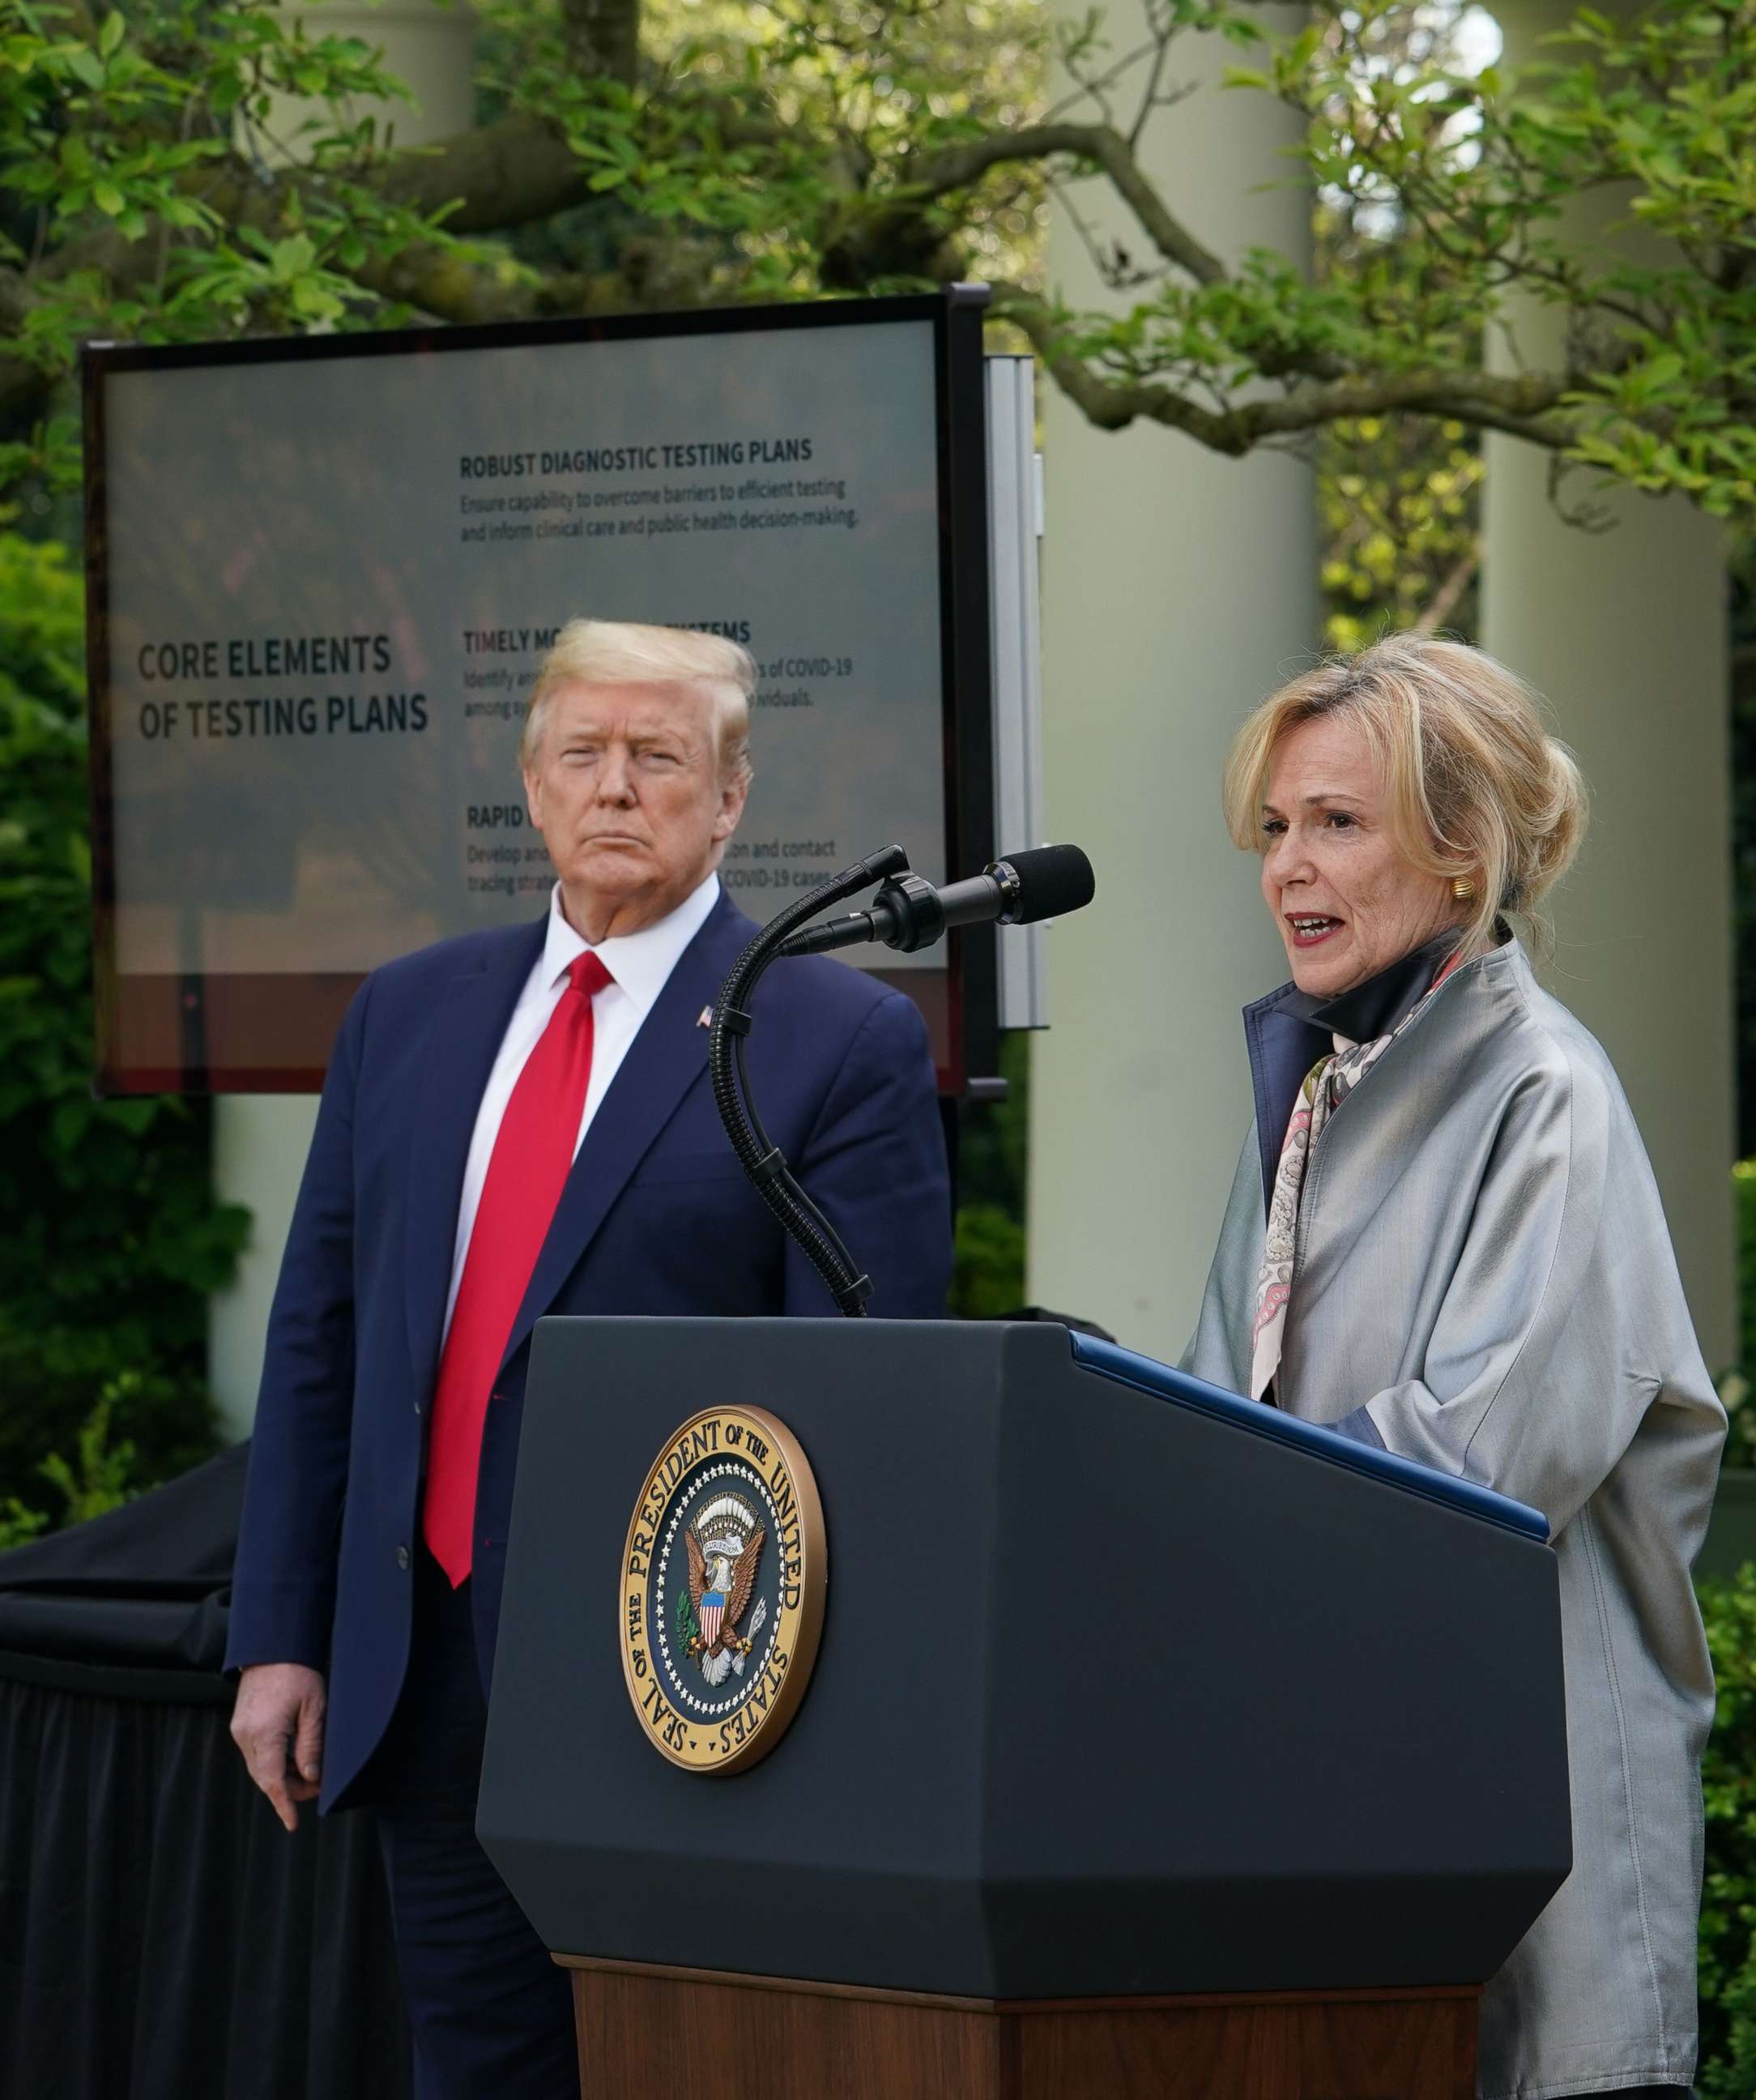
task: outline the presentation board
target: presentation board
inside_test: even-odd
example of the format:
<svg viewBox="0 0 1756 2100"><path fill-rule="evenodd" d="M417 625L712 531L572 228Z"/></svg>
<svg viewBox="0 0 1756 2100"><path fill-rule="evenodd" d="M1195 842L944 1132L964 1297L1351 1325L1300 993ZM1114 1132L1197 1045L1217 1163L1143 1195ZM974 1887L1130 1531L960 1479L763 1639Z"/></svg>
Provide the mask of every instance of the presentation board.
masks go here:
<svg viewBox="0 0 1756 2100"><path fill-rule="evenodd" d="M721 871L733 898L759 923L805 888L893 839L935 882L976 870L993 852L988 583L979 293L517 326L157 348L94 345L84 368L99 1084L108 1090L300 1091L317 1088L345 1002L372 968L449 935L533 919L546 909L552 871L526 814L517 749L526 694L556 629L579 615L685 625L736 638L756 660L751 797ZM993 1071L994 939L987 929L917 956L852 951L920 1002L947 1092Z"/></svg>

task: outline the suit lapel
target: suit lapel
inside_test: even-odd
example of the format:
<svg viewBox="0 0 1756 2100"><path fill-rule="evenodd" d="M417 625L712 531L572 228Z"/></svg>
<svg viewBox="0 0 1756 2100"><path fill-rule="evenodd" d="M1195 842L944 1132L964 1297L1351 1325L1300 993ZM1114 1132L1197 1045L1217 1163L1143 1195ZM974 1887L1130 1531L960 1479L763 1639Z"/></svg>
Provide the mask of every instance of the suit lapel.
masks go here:
<svg viewBox="0 0 1756 2100"><path fill-rule="evenodd" d="M519 995L543 949L547 920L512 930L477 962L445 984L423 1045L423 1073L416 1085L407 1224L406 1304L411 1357L419 1391L430 1391L437 1366L452 1264L462 1183L480 1101Z"/></svg>
<svg viewBox="0 0 1756 2100"><path fill-rule="evenodd" d="M596 1114L569 1176L508 1343L506 1358L514 1355L566 1283L621 1191L706 1065L709 1031L698 1024L702 1009L712 1004L724 975L755 929L723 893L714 910L673 970L630 1048Z"/></svg>

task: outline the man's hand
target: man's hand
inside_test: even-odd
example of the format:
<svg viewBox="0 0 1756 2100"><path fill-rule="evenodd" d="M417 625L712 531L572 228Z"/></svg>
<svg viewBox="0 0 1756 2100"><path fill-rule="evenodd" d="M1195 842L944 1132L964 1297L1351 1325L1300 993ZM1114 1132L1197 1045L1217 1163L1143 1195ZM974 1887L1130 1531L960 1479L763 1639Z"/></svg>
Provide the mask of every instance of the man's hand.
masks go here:
<svg viewBox="0 0 1756 2100"><path fill-rule="evenodd" d="M315 1798L319 1790L326 1696L325 1679L319 1672L302 1665L284 1663L251 1665L242 1670L230 1729L256 1785L265 1793L288 1833L297 1828L298 1803Z"/></svg>

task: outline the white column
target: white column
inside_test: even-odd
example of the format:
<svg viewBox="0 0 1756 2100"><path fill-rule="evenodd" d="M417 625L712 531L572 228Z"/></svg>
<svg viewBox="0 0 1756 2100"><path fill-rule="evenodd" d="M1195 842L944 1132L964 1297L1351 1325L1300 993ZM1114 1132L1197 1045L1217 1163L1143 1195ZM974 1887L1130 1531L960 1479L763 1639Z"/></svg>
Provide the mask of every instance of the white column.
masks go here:
<svg viewBox="0 0 1756 2100"><path fill-rule="evenodd" d="M1598 492L1589 471L1568 475L1560 492L1564 505L1601 510L1613 529L1588 532L1565 523L1549 498L1547 457L1516 439L1487 440L1481 642L1548 698L1553 729L1576 752L1592 792L1592 822L1581 861L1555 898L1559 945L1546 982L1600 1039L1621 1075L1650 1153L1704 1352L1713 1371L1730 1365L1735 1342L1735 1291L1730 1166L1735 1144L1725 550L1720 527L1681 500ZM1534 306L1516 316L1517 351L1532 365L1554 359L1560 348L1553 315ZM1502 15L1510 58L1528 54L1536 36L1561 25L1568 8L1557 5ZM1578 211L1572 230L1583 241L1626 210L1615 197ZM1497 342L1490 354L1503 368L1513 352Z"/></svg>
<svg viewBox="0 0 1756 2100"><path fill-rule="evenodd" d="M253 1418L268 1314L300 1176L315 1118L315 1098L302 1096L221 1096L214 1103L213 1185L220 1199L248 1206L255 1221L235 1283L211 1299L209 1331L209 1380L226 1434L247 1436ZM466 130L472 121L474 18L470 11L424 0L394 0L386 7L319 6L301 9L312 33L353 35L385 49L386 67L411 88L416 104L398 104L374 112L394 123L398 143L420 145ZM271 115L270 130L296 152L300 105L284 99Z"/></svg>
<svg viewBox="0 0 1756 2100"><path fill-rule="evenodd" d="M464 131L473 121L473 60L476 21L473 10L433 0L386 0L383 6L362 4L362 0L316 0L316 4L286 7L284 12L304 20L308 34L350 37L384 51L385 68L408 88L414 99L354 108L352 117L369 114L376 118L381 139L389 126L397 145L425 144ZM296 157L301 150L296 126L308 117L327 121L323 105L293 97L276 97L267 126L271 135Z"/></svg>
<svg viewBox="0 0 1756 2100"><path fill-rule="evenodd" d="M235 1438L249 1435L253 1416L268 1316L301 1175L315 1118L317 1102L313 1096L226 1095L214 1101L213 1177L216 1194L223 1201L244 1204L253 1213L253 1229L234 1282L209 1302L208 1376L225 1434Z"/></svg>
<svg viewBox="0 0 1756 2100"><path fill-rule="evenodd" d="M1084 845L1098 874L1094 906L1052 928L1047 945L1051 1029L1032 1042L1028 1288L1032 1301L1097 1320L1130 1345L1174 1357L1191 1333L1226 1194L1252 1110L1240 1008L1285 977L1283 953L1258 892L1256 862L1230 845L1220 814L1221 764L1234 728L1255 703L1308 660L1319 642L1314 504L1309 470L1282 454L1228 460L1154 425L1099 433L1045 382L1044 605L1045 801L1050 836ZM1230 47L1188 36L1173 46L1170 75L1202 85L1149 133L1151 173L1200 240L1228 258L1257 244L1300 257L1309 247L1309 197L1300 186L1282 188L1296 127L1268 95L1217 87ZM1111 304L1067 215L1051 217L1050 278L1076 306ZM1146 33L1138 4L1108 14L1111 46L1122 52ZM1117 211L1105 210L1100 225L1138 254L1146 244ZM1094 183L1081 190L1090 216L1101 193Z"/></svg>

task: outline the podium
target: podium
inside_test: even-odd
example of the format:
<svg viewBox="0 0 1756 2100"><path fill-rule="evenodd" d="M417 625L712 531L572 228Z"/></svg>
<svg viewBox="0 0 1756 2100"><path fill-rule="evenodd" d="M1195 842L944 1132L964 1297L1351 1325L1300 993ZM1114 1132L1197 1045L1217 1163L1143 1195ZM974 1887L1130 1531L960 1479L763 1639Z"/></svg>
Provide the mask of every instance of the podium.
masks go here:
<svg viewBox="0 0 1756 2100"><path fill-rule="evenodd" d="M549 1319L538 1326L526 1405L478 1818L481 1841L545 1943L573 1972L584 2093L636 2100L1146 2094L1210 2100L1471 2100L1477 1998L1571 1866L1556 1573L1538 1519L1513 1503L1194 1383L1053 1324ZM624 1683L625 1567L638 1500L667 1440L700 1409L763 1409L798 1440L821 1496L828 1592L814 1670L786 1732L759 1763L724 1775L681 1769L658 1751Z"/></svg>

